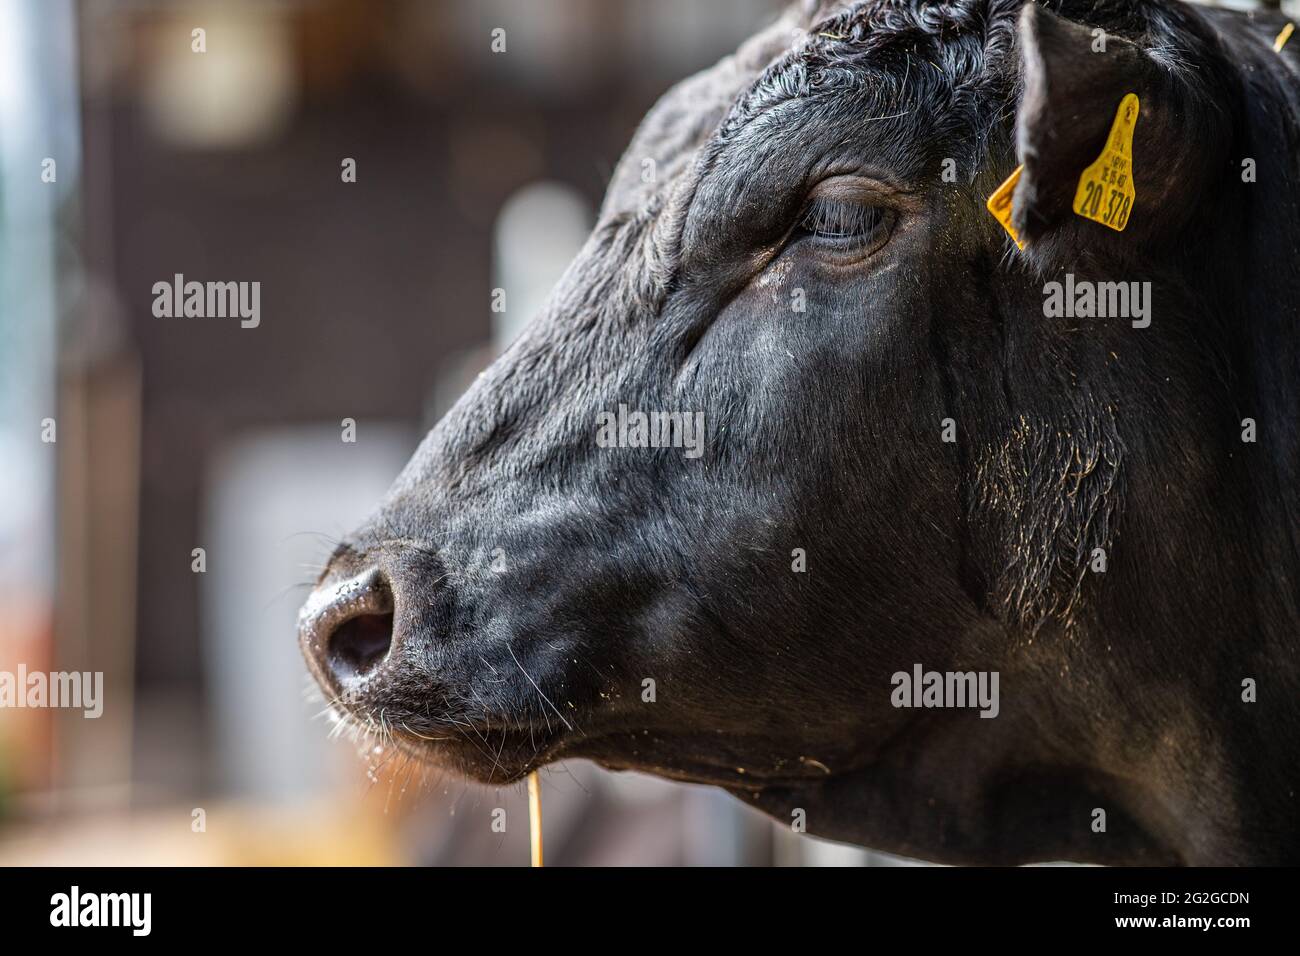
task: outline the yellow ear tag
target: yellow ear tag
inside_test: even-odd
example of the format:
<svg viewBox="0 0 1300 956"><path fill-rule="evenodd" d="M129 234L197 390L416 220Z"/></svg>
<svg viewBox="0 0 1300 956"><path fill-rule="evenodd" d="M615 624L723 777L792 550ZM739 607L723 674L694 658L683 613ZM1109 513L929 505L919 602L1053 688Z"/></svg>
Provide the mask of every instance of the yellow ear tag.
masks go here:
<svg viewBox="0 0 1300 956"><path fill-rule="evenodd" d="M1288 22L1275 39L1273 47L1274 51L1280 53L1292 35L1295 29L1294 23Z"/></svg>
<svg viewBox="0 0 1300 956"><path fill-rule="evenodd" d="M1023 250L1024 246L1012 224L1012 203L1014 191L1024 167L1020 165L1010 175L987 200L986 207L991 214L998 220L1015 243L1019 249Z"/></svg>
<svg viewBox="0 0 1300 956"><path fill-rule="evenodd" d="M1097 160L1085 169L1079 181L1073 205L1076 214L1118 231L1125 229L1135 201L1135 192L1132 179L1133 135L1139 112L1139 100L1136 94L1128 93L1121 100L1105 147Z"/></svg>

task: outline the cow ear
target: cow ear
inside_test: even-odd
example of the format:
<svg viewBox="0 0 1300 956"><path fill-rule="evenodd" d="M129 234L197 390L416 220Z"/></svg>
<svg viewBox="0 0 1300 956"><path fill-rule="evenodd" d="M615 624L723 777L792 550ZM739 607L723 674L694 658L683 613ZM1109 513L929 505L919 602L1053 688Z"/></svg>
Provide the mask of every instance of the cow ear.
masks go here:
<svg viewBox="0 0 1300 956"><path fill-rule="evenodd" d="M1128 242L1150 240L1153 232L1168 231L1181 224L1185 198L1198 192L1213 167L1206 140L1190 141L1202 124L1194 114L1207 112L1190 89L1131 42L1060 17L1030 1L1022 9L1017 30L1023 91L1017 116L1017 151L1022 167L1015 187L1010 218L1020 241L1031 249L1046 238L1058 239L1074 247L1116 240L1120 232ZM1092 197L1084 181L1093 176L1105 190L1104 196ZM1111 150L1127 151L1130 162L1126 175L1123 160L1110 161ZM1094 208L1077 208L1085 200Z"/></svg>

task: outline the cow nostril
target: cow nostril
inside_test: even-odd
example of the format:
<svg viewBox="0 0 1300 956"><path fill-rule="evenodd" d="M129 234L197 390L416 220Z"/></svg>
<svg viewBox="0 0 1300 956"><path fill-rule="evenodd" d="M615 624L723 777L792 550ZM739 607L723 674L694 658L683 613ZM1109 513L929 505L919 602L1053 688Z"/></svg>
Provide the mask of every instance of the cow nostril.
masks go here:
<svg viewBox="0 0 1300 956"><path fill-rule="evenodd" d="M387 655L391 645L393 630L393 613L365 614L351 618L341 625L329 638L328 656L331 668L338 677L344 679L364 677L376 667Z"/></svg>
<svg viewBox="0 0 1300 956"><path fill-rule="evenodd" d="M379 568L371 566L350 578L320 585L308 597L299 614L299 643L309 667L320 683L333 694L341 693L348 684L371 675L389 655L395 642L394 625L395 600L391 584Z"/></svg>

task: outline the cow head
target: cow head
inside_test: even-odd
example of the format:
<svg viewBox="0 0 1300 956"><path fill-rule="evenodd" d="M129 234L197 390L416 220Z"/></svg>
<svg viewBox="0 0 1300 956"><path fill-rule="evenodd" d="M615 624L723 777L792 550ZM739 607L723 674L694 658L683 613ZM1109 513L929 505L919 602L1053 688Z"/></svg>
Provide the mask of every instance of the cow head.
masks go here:
<svg viewBox="0 0 1300 956"><path fill-rule="evenodd" d="M407 751L485 782L504 783L564 756L722 786L784 820L803 808L811 831L941 860L1182 859L1188 808L1153 791L1171 781L1180 756L1169 736L1199 733L1195 710L1172 684L1137 700L1132 681L1158 673L1170 634L1191 618L1169 587L1189 585L1189 555L1208 544L1227 562L1234 554L1204 501L1234 481L1235 419L1217 309L1229 293L1212 268L1241 223L1231 195L1205 198L1230 156L1236 88L1202 15L1169 3L1060 2L1057 14L1019 0L883 1L793 12L715 68L672 90L648 116L616 173L594 232L541 314L429 434L374 516L337 548L302 614L302 644L311 669L339 710L382 729ZM1069 207L1081 172L1099 154L1127 92L1142 102L1134 143L1136 204L1123 233L1076 216ZM1045 318L1044 286L1069 272L1078 280L1150 281L1154 320ZM972 710L895 707L893 674L925 670L999 672L1002 700L996 720ZM1203 628L1241 627L1231 584L1218 580L1195 611ZM1022 251L985 209L985 200L1020 162L1013 211ZM1109 807L1111 839L1093 840L1091 808Z"/></svg>

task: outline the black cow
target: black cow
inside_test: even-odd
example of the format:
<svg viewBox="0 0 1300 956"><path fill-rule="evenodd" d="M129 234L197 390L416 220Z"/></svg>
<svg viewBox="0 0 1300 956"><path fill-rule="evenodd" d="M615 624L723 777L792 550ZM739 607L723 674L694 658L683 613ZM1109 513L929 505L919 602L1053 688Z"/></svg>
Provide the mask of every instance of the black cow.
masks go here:
<svg viewBox="0 0 1300 956"><path fill-rule="evenodd" d="M594 232L541 314L427 437L375 516L337 549L302 615L301 641L311 669L340 711L422 758L498 785L565 756L720 786L785 822L804 810L810 832L942 862L1013 863L1045 859L1171 864L1300 862L1300 497L1300 360L1300 40L1272 49L1284 22L1157 0L875 0L793 11L714 68L678 86L648 115L616 173ZM1073 211L1083 171L1103 154L1127 93L1138 96L1130 168L1106 185L1133 198L1111 227ZM1047 309L1055 284L1132 283L1147 291L1144 320L1103 308ZM984 203L1020 163L1009 219L1020 250ZM961 674L999 700L978 710L951 696Z"/></svg>

